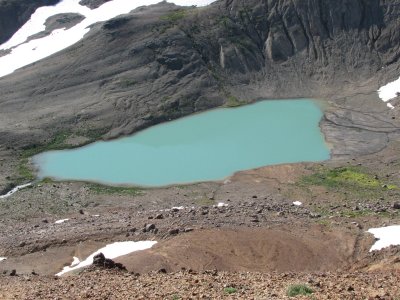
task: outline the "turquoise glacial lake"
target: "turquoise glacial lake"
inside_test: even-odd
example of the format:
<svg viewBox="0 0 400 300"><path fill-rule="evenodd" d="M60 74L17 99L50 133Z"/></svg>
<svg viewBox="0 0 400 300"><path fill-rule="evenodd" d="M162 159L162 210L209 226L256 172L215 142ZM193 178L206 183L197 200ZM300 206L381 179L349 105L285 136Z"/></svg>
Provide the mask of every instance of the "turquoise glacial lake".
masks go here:
<svg viewBox="0 0 400 300"><path fill-rule="evenodd" d="M312 100L303 99L299 100L270 100L236 108L223 108L197 114L149 128L131 136L111 141L101 141L77 149L45 152L33 158L39 170L39 177L49 177L59 180L93 181L107 184L120 185L158 186L205 181L220 180L238 171L276 164L326 160L331 156L319 127L322 112L317 104Z"/></svg>

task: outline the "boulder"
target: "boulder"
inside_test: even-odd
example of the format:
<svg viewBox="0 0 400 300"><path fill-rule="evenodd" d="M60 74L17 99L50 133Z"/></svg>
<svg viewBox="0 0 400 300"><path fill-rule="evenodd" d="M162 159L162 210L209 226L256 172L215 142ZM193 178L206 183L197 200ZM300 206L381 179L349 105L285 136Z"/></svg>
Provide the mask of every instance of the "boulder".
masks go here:
<svg viewBox="0 0 400 300"><path fill-rule="evenodd" d="M93 265L99 267L107 269L114 269L114 268L122 270L126 270L126 268L120 263L116 263L111 259L105 258L104 254L103 253L99 253L93 257Z"/></svg>
<svg viewBox="0 0 400 300"><path fill-rule="evenodd" d="M155 224L147 224L145 227L145 232L150 232L152 230L156 229L156 228Z"/></svg>

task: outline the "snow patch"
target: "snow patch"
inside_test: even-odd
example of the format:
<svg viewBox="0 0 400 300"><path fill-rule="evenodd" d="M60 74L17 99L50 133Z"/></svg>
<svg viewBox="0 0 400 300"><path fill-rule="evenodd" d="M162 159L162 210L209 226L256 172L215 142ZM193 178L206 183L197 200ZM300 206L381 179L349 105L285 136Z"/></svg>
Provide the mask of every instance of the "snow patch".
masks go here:
<svg viewBox="0 0 400 300"><path fill-rule="evenodd" d="M182 210L186 208L184 206L180 206L178 207L172 207L171 210Z"/></svg>
<svg viewBox="0 0 400 300"><path fill-rule="evenodd" d="M83 261L73 266L68 266L64 267L62 271L56 274L56 276L60 276L68 272L88 266L93 263L93 257L99 253L103 253L106 258L110 259L114 259L121 256L129 254L136 251L145 250L150 248L158 242L154 241L141 241L137 242L129 241L124 242L117 242L106 246L98 250L92 254ZM75 257L74 260L75 263Z"/></svg>
<svg viewBox="0 0 400 300"><path fill-rule="evenodd" d="M389 83L384 86L381 87L378 91L379 97L385 102L387 102L392 99L396 97L397 97L397 93L400 93L400 78L395 81Z"/></svg>
<svg viewBox="0 0 400 300"><path fill-rule="evenodd" d="M391 109L394 109L394 106L392 104L388 103L387 102L387 107Z"/></svg>
<svg viewBox="0 0 400 300"><path fill-rule="evenodd" d="M67 221L69 221L69 219L63 219L55 221L55 224L61 224Z"/></svg>
<svg viewBox="0 0 400 300"><path fill-rule="evenodd" d="M293 201L293 205L297 206L301 206L302 204L303 203L299 201L295 201L294 203Z"/></svg>
<svg viewBox="0 0 400 300"><path fill-rule="evenodd" d="M183 206L178 206L180 207L173 207L170 209L157 210L160 212L168 212L170 211L183 210L187 208Z"/></svg>
<svg viewBox="0 0 400 300"><path fill-rule="evenodd" d="M0 262L6 260L8 258L4 257L0 257Z"/></svg>
<svg viewBox="0 0 400 300"><path fill-rule="evenodd" d="M127 13L140 6L156 4L161 0L115 0L107 2L96 9L92 10L85 6L79 4L79 0L64 0L54 6L40 7L34 12L29 20L12 36L10 40L0 46L0 50L11 50L10 54L0 57L0 78L12 73L16 70L27 65L38 61L64 49L80 41L89 31L89 27L95 23L109 20L119 15ZM86 17L81 22L67 30L65 28L53 30L48 36L26 42L28 37L45 30L45 23L48 18L54 15L63 13L77 13ZM216 0L170 0L169 2L185 6L189 6L194 5L201 6L208 5Z"/></svg>
<svg viewBox="0 0 400 300"><path fill-rule="evenodd" d="M226 207L229 205L222 202L219 202L217 205L217 207Z"/></svg>
<svg viewBox="0 0 400 300"><path fill-rule="evenodd" d="M392 104L388 103L387 102L393 99L397 97L398 93L400 93L400 78L395 81L389 83L384 86L381 87L378 91L379 97L386 103L387 103L387 107L391 109L394 109L394 106Z"/></svg>
<svg viewBox="0 0 400 300"><path fill-rule="evenodd" d="M371 247L370 252L388 247L392 245L400 245L400 225L395 225L393 226L384 227L378 228L373 228L368 230L368 232L374 235L377 240L373 246Z"/></svg>
<svg viewBox="0 0 400 300"><path fill-rule="evenodd" d="M73 259L72 263L71 263L70 267L73 267L79 264L80 262L79 258L74 256Z"/></svg>
<svg viewBox="0 0 400 300"><path fill-rule="evenodd" d="M14 188L7 193L8 194L2 195L1 194L0 199L3 199L8 197L20 190L24 188L28 187L32 185L32 183L28 183L28 184L21 185Z"/></svg>

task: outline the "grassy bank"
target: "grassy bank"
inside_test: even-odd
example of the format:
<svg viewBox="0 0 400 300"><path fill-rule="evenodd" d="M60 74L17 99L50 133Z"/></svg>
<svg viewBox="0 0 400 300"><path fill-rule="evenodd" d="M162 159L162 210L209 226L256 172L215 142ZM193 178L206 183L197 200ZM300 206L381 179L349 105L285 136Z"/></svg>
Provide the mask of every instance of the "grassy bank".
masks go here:
<svg viewBox="0 0 400 300"><path fill-rule="evenodd" d="M400 190L396 177L385 175L391 173L388 169L386 172L382 169L378 176L375 170L359 165L334 167L323 165L312 165L309 169L310 173L301 177L295 182L284 187L283 192L285 196L298 201L306 203L309 205L314 215L324 217L336 216L354 219L362 218L370 216L376 216L388 218L399 218L400 212L388 209L400 198Z"/></svg>
<svg viewBox="0 0 400 300"><path fill-rule="evenodd" d="M30 158L38 154L49 151L70 149L80 147L94 142L100 139L107 131L106 129L98 130L90 130L92 129L82 132L78 132L74 133L70 131L63 131L56 133L53 137L48 143L40 144L34 144L26 146L22 149L17 167L17 176L14 181L18 183L34 180L36 177L33 169L30 163ZM77 144L72 144L68 142L69 139L75 137L80 137L85 142Z"/></svg>
<svg viewBox="0 0 400 300"><path fill-rule="evenodd" d="M88 186L90 190L94 193L99 194L107 194L111 195L112 194L124 195L135 196L143 194L143 190L137 187L132 187L114 186L110 186L93 183L89 183Z"/></svg>

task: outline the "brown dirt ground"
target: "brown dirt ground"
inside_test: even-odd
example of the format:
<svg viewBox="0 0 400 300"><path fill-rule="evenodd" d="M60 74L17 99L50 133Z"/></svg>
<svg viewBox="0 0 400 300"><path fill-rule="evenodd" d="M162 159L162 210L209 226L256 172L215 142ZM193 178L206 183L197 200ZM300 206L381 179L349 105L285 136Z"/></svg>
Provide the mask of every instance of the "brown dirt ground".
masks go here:
<svg viewBox="0 0 400 300"><path fill-rule="evenodd" d="M164 268L168 271L178 271L184 268L203 271L213 269L231 271L256 271L261 272L274 271L283 272L322 271L335 270L347 267L352 258L355 242L354 235L336 230L324 230L319 226L314 226L308 229L284 228L278 230L261 228L250 229L246 228L204 230L185 234L161 243L148 250L116 259L116 261L121 262L130 271L143 273Z"/></svg>

